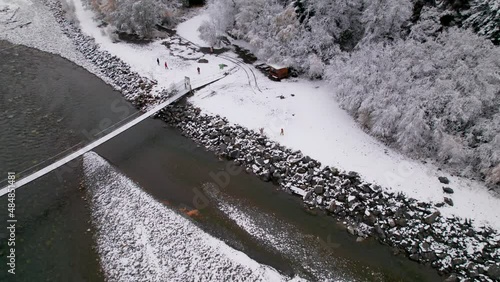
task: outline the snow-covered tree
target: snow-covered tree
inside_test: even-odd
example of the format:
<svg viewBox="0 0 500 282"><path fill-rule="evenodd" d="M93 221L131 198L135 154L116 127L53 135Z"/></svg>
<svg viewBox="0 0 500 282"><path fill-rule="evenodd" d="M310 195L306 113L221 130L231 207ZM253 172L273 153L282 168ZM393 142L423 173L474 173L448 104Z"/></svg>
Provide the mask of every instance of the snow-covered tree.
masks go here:
<svg viewBox="0 0 500 282"><path fill-rule="evenodd" d="M500 161L500 67L500 50L487 40L478 36L471 32L453 28L423 40L426 34L419 33L418 39L398 40L393 44L381 43L370 43L357 51L334 59L328 67L327 76L334 88L334 92L342 106L352 114L369 132L401 150L414 156L431 157L462 174L481 174L491 179L493 171ZM410 34L410 38L416 37Z"/></svg>
<svg viewBox="0 0 500 282"><path fill-rule="evenodd" d="M362 20L365 26L365 32L361 44L365 44L369 42L377 42L383 40L393 40L401 38L401 34L402 26L409 21L412 14L412 10L413 6L411 0L375 0L373 1L368 1L367 6L363 13Z"/></svg>
<svg viewBox="0 0 500 282"><path fill-rule="evenodd" d="M180 1L176 0L93 0L88 4L99 14L100 18L108 23L115 28L118 32L122 32L136 35L142 38L147 38L152 36L155 29L156 24L167 23L174 23L173 13L180 5Z"/></svg>
<svg viewBox="0 0 500 282"><path fill-rule="evenodd" d="M228 31L232 29L234 22L235 12L236 6L234 2L229 0L214 0L210 2L208 10L209 19L203 22L199 29L200 37L207 42L212 46L219 45L221 37L226 35Z"/></svg>
<svg viewBox="0 0 500 282"><path fill-rule="evenodd" d="M469 15L465 21L464 24L465 27L472 27L478 34L483 35L492 40L495 44L500 45L500 0L474 0L470 2L470 9L468 12Z"/></svg>

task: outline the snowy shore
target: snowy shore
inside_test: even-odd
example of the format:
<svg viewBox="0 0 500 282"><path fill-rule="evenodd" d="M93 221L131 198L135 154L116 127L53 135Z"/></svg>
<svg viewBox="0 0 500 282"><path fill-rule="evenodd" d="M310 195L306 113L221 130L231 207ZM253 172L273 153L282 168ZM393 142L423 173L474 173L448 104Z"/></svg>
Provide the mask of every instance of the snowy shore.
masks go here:
<svg viewBox="0 0 500 282"><path fill-rule="evenodd" d="M345 111L340 108L329 91L329 86L324 83L304 80L276 82L271 81L252 66L237 63L231 58L237 56L231 52L218 56L202 53L193 45L174 36L166 40L159 40L144 46L137 46L121 42L114 44L93 19L92 12L84 9L82 0L75 0L75 11L79 20L80 32L94 39L101 50L117 57L141 76L156 82L159 89L165 89L173 82L179 82L187 75L193 81L219 72L218 64L226 64L230 68L236 65L241 69L223 80L206 87L189 99L192 104L209 114L224 116L234 123L256 131L260 128L264 128L265 133L270 139L295 150L299 150L326 165L331 165L347 171L354 170L367 182L375 183L394 193L402 192L407 196L422 201L432 203L442 203L445 197L453 200L453 205L445 205L439 208L440 212L446 216L472 219L475 225L489 225L496 229L500 229L500 213L494 212L500 205L500 199L489 192L483 183L449 175L430 163L424 164L403 156L366 134ZM179 25L178 32L183 38L200 43L198 28L205 16L199 15ZM135 103L140 106L153 103L157 93L138 94L134 97L142 97L140 101L136 99ZM169 70L156 65L156 57L169 62ZM449 195L443 193L443 186L448 186L454 190L455 194ZM443 185L437 177L446 177L452 182L448 185ZM202 75L196 75L196 67L201 67ZM196 62L201 58L205 59L209 62L204 64ZM285 129L285 135L280 135L280 128Z"/></svg>
<svg viewBox="0 0 500 282"><path fill-rule="evenodd" d="M428 203L409 198L402 194L384 191L380 186L362 181L357 172L344 172L329 166L325 166L299 151L294 151L279 144L258 133L230 123L224 118L204 114L198 109L188 104L170 106L157 115L172 126L179 128L183 133L207 149L243 168L248 173L254 174L264 181L271 181L280 186L286 191L301 196L308 207L332 215L346 225L346 230L354 236L362 237L373 236L382 243L391 246L398 253L406 254L410 259L423 263L429 263L442 274L455 275L461 279L472 278L478 281L489 281L500 278L500 234L489 227L476 227L467 220L453 217L443 217L436 207Z"/></svg>
<svg viewBox="0 0 500 282"><path fill-rule="evenodd" d="M444 273L456 273L461 278L469 277L485 281L499 278L500 239L497 233L481 225L488 224L498 229L500 225L498 206L499 200L492 197L476 183L449 176L456 194L446 197L454 199L454 205L445 205L441 208L434 207L430 202L442 204L444 194L434 169L405 159L366 136L359 128L341 126L334 119L350 124L346 114L326 114L327 97L322 94L307 98L304 94L296 93L296 102L287 96L298 90L313 94L317 85L304 83L283 83L278 85L266 81L261 87L268 93L264 96L251 87L246 87L247 82L241 71L229 84L225 81L206 88L190 100L205 112L217 113L228 117L232 123L238 123L248 128L235 125L213 115L200 114L191 106L179 107L163 112L160 116L211 150L246 167L249 173L254 173L266 181L274 181L286 190L300 194L308 205L332 214L348 223L347 231L356 236L374 235L381 241L405 252L413 260L430 263ZM154 102L156 85L167 86L172 80L159 79L166 72L143 62L124 57L127 53L118 54L109 53L117 48L106 48L104 40L98 47L93 37L83 34L79 28L64 18L59 2L48 2L62 31L61 41L71 39L76 48L61 49L41 47L69 58L86 65L106 81L124 92L125 96L139 107ZM192 71L193 62L186 62L189 68L180 66L181 59L172 65L180 68L171 76L179 78ZM10 35L9 41L34 47L44 45L27 43ZM283 92L287 95L285 106L272 101ZM269 139L248 129L255 129L265 126ZM455 215L474 219L473 225L457 219ZM331 129L332 123L339 136L322 134ZM332 165L341 169L358 171L361 175L336 170ZM300 111L307 101L316 108ZM286 137L281 137L278 130L285 125ZM210 63L224 61L210 56ZM317 110L323 114L315 115L313 110ZM388 181L388 176L395 176L392 181ZM348 134L354 136L346 140ZM405 192L405 197L397 192ZM259 75L258 79L266 79Z"/></svg>
<svg viewBox="0 0 500 282"><path fill-rule="evenodd" d="M233 249L223 242L207 234L188 219L155 200L129 179L118 172L97 154L90 152L83 156L85 183L88 190L93 221L96 228L97 248L107 281L221 281L225 280L240 281L299 281L301 280L284 277L271 267L257 263L242 252Z"/></svg>

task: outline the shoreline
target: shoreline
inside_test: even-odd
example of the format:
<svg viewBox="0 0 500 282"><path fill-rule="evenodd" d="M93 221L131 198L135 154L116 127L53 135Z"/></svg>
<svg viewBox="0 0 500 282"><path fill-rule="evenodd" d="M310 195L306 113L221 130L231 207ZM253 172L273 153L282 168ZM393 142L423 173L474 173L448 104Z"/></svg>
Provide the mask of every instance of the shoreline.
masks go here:
<svg viewBox="0 0 500 282"><path fill-rule="evenodd" d="M439 211L427 203L419 202L401 195L383 191L379 186L368 183L363 183L356 172L341 172L334 168L325 166L298 151L293 151L252 131L237 125L230 125L227 119L201 113L193 106L188 104L161 111L158 115L163 120L219 156L240 165L245 166L248 173L253 173L264 181L273 181L286 191L300 195L308 207L334 215L337 219L347 221L346 230L354 236L365 237L372 235L382 243L395 248L394 252L403 253L411 259L423 263L429 263L443 274L453 276L454 272L459 279L471 278L486 281L490 279L499 279L500 265L500 235L486 227L475 229L469 222L462 223L460 219L452 219L441 217ZM129 66L119 58L99 49L92 37L83 35L75 25L66 21L60 2L45 1L64 34L71 40L76 48L101 73L96 75L122 93L125 98L141 110L156 99L151 93L156 83L132 71Z"/></svg>
<svg viewBox="0 0 500 282"><path fill-rule="evenodd" d="M156 115L171 126L177 128L186 136L221 158L243 167L245 171L258 177L263 181L274 183L287 192L300 196L308 209L326 213L345 223L346 230L353 236L364 238L372 236L380 242L392 248L395 255L402 254L414 261L424 264L429 264L441 274L460 279L470 278L485 281L498 278L494 277L500 261L500 235L489 227L475 228L469 221L458 218L444 218L436 208L427 203L417 201L400 194L383 191L380 186L362 181L356 172L343 172L333 167L323 166L316 160L278 144L255 132L240 126L230 124L227 119L202 113L199 109L188 103L184 105L169 106Z"/></svg>

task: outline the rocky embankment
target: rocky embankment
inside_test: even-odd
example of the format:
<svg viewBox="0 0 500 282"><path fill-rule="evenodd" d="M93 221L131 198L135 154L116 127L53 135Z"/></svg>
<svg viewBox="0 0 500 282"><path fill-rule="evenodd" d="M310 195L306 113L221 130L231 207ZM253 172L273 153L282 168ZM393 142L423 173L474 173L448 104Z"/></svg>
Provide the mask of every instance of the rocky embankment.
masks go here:
<svg viewBox="0 0 500 282"><path fill-rule="evenodd" d="M327 213L346 223L346 230L354 236L363 237L374 236L382 243L391 246L395 254L407 255L410 259L433 266L450 281L500 281L500 235L488 227L475 228L467 220L443 217L437 209L428 203L419 202L403 195L385 192L379 186L363 182L356 172L343 172L333 167L325 166L298 151L294 151L269 140L265 136L236 125L230 125L223 117L201 114L199 110L188 104L170 107L157 115L172 126L179 128L184 134L218 155L244 167L247 172L255 174L264 181L271 181L280 186L285 190L302 196L308 209ZM156 82L140 76L117 57L99 49L93 38L82 34L77 26L65 18L59 1L47 0L46 4L51 8L57 21L66 35L72 40L79 51L99 68L101 78L122 92L125 97L140 109L154 101L152 90Z"/></svg>
<svg viewBox="0 0 500 282"><path fill-rule="evenodd" d="M271 181L288 191L300 195L309 209L323 211L346 223L346 230L354 236L362 237L375 236L381 243L391 246L395 254L406 255L412 260L431 265L447 277L448 281L500 281L500 235L488 227L474 228L470 221L457 218L444 218L435 207L428 203L419 202L404 195L385 192L379 186L363 182L356 172L344 172L332 167L324 166L319 162L301 153L284 147L260 134L236 125L232 125L224 118L202 114L200 110L186 104L167 108L157 115L171 126L179 128L184 134L209 150L239 166L243 166L246 172L255 174L264 181Z"/></svg>
<svg viewBox="0 0 500 282"><path fill-rule="evenodd" d="M142 108L151 102L155 102L152 94L153 88L158 82L141 76L137 73L131 70L130 66L123 62L122 60L106 51L100 50L93 37L88 36L83 34L77 24L70 21L65 17L65 12L62 8L60 1L46 0L45 3L51 10L57 22L66 36L71 39L77 49L84 57L95 65L99 69L100 73L96 74L107 83L113 86L116 90L121 91L125 98L134 103L137 107Z"/></svg>

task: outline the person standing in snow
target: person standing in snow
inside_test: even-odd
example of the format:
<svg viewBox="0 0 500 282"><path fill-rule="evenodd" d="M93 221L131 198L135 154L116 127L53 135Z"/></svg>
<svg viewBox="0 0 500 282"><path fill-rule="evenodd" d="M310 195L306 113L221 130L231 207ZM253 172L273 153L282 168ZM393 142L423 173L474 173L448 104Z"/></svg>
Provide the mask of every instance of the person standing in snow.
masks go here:
<svg viewBox="0 0 500 282"><path fill-rule="evenodd" d="M160 61L158 57L157 60L157 64L160 65Z"/></svg>
<svg viewBox="0 0 500 282"><path fill-rule="evenodd" d="M200 74L200 67L197 67L198 74Z"/></svg>
<svg viewBox="0 0 500 282"><path fill-rule="evenodd" d="M166 60L165 63L165 69L168 69L168 66Z"/></svg>

